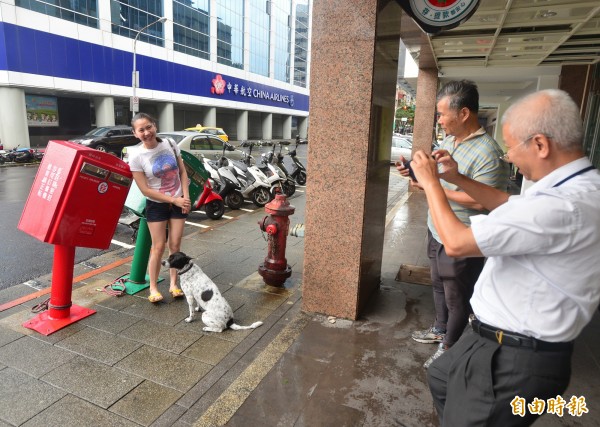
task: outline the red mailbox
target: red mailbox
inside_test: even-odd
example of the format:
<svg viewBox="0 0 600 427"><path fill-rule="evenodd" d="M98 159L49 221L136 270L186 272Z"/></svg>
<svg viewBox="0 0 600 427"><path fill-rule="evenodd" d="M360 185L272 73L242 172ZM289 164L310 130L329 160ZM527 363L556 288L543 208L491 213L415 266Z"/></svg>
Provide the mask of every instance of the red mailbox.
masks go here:
<svg viewBox="0 0 600 427"><path fill-rule="evenodd" d="M109 247L113 235L132 181L132 175L127 164L113 155L95 150L67 141L50 141L44 155L19 223L18 228L44 242L60 245L105 249Z"/></svg>
<svg viewBox="0 0 600 427"><path fill-rule="evenodd" d="M96 312L89 309L71 304L71 297L75 246L102 249L108 248L120 217L132 180L132 175L127 164L115 156L66 141L50 141L45 152L19 223L18 228L42 241L55 245L51 293L49 310L26 322L25 326L46 335Z"/></svg>

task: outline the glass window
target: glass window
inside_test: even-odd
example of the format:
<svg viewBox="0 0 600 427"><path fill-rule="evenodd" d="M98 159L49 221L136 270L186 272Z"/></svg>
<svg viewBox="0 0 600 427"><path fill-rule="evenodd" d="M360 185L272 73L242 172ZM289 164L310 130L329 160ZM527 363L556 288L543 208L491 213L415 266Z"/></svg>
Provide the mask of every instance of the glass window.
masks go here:
<svg viewBox="0 0 600 427"><path fill-rule="evenodd" d="M291 35L290 19L291 11L291 2L287 0L286 1L272 2L271 11L271 17L273 21L274 31L274 39L272 42L274 45L274 78L281 81L290 82Z"/></svg>
<svg viewBox="0 0 600 427"><path fill-rule="evenodd" d="M269 76L269 55L270 33L270 17L267 11L270 2L263 0L249 0L249 44L250 42L249 50L250 58L249 71L260 75Z"/></svg>
<svg viewBox="0 0 600 427"><path fill-rule="evenodd" d="M308 0L298 0L296 6L294 49L294 61L293 84L298 86L305 87L307 83L308 51L308 37L309 7Z"/></svg>
<svg viewBox="0 0 600 427"><path fill-rule="evenodd" d="M209 138L211 145L211 149L217 151L222 151L223 149L223 141L220 139L216 137L209 137Z"/></svg>
<svg viewBox="0 0 600 427"><path fill-rule="evenodd" d="M209 0L173 0L173 25L174 50L205 59L210 59L210 13Z"/></svg>
<svg viewBox="0 0 600 427"><path fill-rule="evenodd" d="M210 150L211 148L210 143L207 137L201 136L197 137L194 137L191 142L190 145L190 149L195 150Z"/></svg>
<svg viewBox="0 0 600 427"><path fill-rule="evenodd" d="M14 5L34 11L91 27L98 28L98 21L97 0L16 0Z"/></svg>
<svg viewBox="0 0 600 427"><path fill-rule="evenodd" d="M134 39L140 30L150 24L152 24L139 35L138 40L159 46L164 46L164 30L163 23L157 22L163 15L163 0L111 0L112 31L113 33Z"/></svg>
<svg viewBox="0 0 600 427"><path fill-rule="evenodd" d="M244 2L239 0L217 0L216 12L217 18L217 62L237 68L243 69L244 65Z"/></svg>

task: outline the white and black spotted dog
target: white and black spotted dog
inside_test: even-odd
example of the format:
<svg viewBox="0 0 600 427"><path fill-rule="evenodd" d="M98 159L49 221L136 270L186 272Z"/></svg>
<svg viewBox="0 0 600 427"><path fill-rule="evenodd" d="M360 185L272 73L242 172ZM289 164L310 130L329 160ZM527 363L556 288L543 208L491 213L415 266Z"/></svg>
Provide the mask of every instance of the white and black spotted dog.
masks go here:
<svg viewBox="0 0 600 427"><path fill-rule="evenodd" d="M162 261L162 265L171 268L177 269L180 277L180 284L188 303L190 315L184 320L189 323L194 319L194 313L202 309L202 321L206 326L202 330L210 332L221 332L228 328L235 330L253 329L263 324L263 322L258 321L248 326L240 326L234 322L232 309L215 284L192 260L192 259L182 252L177 252L170 255L167 260Z"/></svg>

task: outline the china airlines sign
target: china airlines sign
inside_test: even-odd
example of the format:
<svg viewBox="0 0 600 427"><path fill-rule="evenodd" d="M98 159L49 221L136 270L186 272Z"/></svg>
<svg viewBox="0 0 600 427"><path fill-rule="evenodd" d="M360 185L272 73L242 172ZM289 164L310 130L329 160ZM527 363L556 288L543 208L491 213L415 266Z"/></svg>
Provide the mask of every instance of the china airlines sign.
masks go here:
<svg viewBox="0 0 600 427"><path fill-rule="evenodd" d="M222 75L218 74L212 80L211 94L222 95L227 94L231 96L238 97L253 98L271 101L275 103L283 103L292 107L294 106L294 98L293 94L289 94L272 90L266 90L259 87L261 86L253 86L249 82L242 83L234 81L227 81L223 79Z"/></svg>

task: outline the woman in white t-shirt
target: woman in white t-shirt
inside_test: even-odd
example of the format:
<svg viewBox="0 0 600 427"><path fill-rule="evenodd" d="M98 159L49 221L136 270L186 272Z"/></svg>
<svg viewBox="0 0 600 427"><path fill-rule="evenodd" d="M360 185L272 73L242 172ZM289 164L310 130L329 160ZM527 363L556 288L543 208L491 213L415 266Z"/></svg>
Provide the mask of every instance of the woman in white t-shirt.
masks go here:
<svg viewBox="0 0 600 427"><path fill-rule="evenodd" d="M179 251L186 217L191 209L191 204L188 185L189 181L180 153L179 147L170 140L158 138L156 122L150 115L143 113L137 113L132 120L133 133L142 143L133 149L130 155L129 165L136 183L140 190L147 198L146 207L146 217L152 241L149 263L150 289L149 302L156 303L164 299L157 287L160 268L160 262L167 243L166 233L167 223L169 230L168 246L169 254ZM183 297L183 293L177 284L177 269L170 269L170 284L169 291L174 298Z"/></svg>

